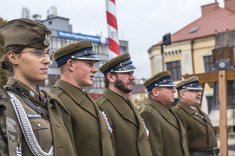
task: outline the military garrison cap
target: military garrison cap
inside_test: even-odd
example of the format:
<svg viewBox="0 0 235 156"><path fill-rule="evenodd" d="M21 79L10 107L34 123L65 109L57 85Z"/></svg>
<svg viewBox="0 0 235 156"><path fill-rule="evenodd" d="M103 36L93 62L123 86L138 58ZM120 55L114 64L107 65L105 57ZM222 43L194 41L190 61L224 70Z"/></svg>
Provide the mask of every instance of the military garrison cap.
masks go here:
<svg viewBox="0 0 235 156"><path fill-rule="evenodd" d="M96 56L94 51L92 49L92 45L90 41L78 41L66 45L57 50L56 51L54 54L54 58L57 63L58 68L59 67L65 63L70 59L87 60L92 60L99 61L99 60Z"/></svg>
<svg viewBox="0 0 235 156"><path fill-rule="evenodd" d="M105 63L100 67L100 71L105 74L103 75L106 76L108 72L115 73L122 73L126 72L135 71L133 70L137 68L132 64L132 63L129 53L124 53L120 55L113 58Z"/></svg>
<svg viewBox="0 0 235 156"><path fill-rule="evenodd" d="M148 91L150 91L155 87L176 87L176 86L173 81L171 77L171 74L167 71L163 71L161 72L156 74L147 80L146 80L144 84Z"/></svg>
<svg viewBox="0 0 235 156"><path fill-rule="evenodd" d="M5 43L5 47L12 45L17 45L29 47L39 49L43 49L48 47L50 43L51 32L46 26L41 23L28 19L24 18L20 18L18 19L17 19L9 21L1 26L0 28L0 32L4 39Z"/></svg>
<svg viewBox="0 0 235 156"><path fill-rule="evenodd" d="M177 84L177 87L176 87L178 91L183 90L181 89L196 90L203 90L200 85L199 82L199 81L198 77L194 76L193 76L189 78L184 80Z"/></svg>

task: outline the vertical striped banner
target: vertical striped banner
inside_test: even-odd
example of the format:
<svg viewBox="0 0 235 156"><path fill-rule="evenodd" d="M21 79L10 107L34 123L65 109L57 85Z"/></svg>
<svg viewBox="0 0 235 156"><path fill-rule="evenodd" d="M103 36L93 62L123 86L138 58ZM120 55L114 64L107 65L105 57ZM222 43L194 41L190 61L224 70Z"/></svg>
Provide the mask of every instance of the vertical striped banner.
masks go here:
<svg viewBox="0 0 235 156"><path fill-rule="evenodd" d="M120 55L119 41L118 36L117 17L116 19L116 7L115 0L106 0L106 13L108 29L108 36L109 54L110 58L112 58L118 55Z"/></svg>

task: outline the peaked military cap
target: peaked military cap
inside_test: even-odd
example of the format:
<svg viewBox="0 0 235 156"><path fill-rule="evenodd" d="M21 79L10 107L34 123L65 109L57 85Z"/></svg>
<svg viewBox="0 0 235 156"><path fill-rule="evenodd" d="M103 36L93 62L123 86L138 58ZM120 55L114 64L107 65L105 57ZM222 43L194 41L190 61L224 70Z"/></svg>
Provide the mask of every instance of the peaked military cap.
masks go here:
<svg viewBox="0 0 235 156"><path fill-rule="evenodd" d="M103 75L106 76L108 72L115 73L121 73L133 71L137 68L132 64L131 58L129 54L130 53L124 53L111 59L105 63L100 67L100 71L105 74Z"/></svg>
<svg viewBox="0 0 235 156"><path fill-rule="evenodd" d="M161 72L156 74L147 80L146 80L144 84L148 91L150 91L155 87L176 87L176 86L173 81L171 77L171 74L167 71L163 71Z"/></svg>
<svg viewBox="0 0 235 156"><path fill-rule="evenodd" d="M0 32L4 39L5 43L5 47L12 45L19 45L33 48L42 49L46 48L49 46L50 42L51 32L46 26L41 23L28 19L24 18L21 18L13 20L7 22L0 27Z"/></svg>
<svg viewBox="0 0 235 156"><path fill-rule="evenodd" d="M193 76L189 78L184 80L177 84L177 87L176 87L178 91L183 90L181 89L196 90L203 90L200 85L199 82L199 81L198 77L194 76Z"/></svg>
<svg viewBox="0 0 235 156"><path fill-rule="evenodd" d="M59 67L64 64L70 59L87 60L93 60L98 61L100 60L96 57L95 53L92 49L92 45L90 41L78 41L66 45L58 49L54 54L54 58L57 63L58 68Z"/></svg>

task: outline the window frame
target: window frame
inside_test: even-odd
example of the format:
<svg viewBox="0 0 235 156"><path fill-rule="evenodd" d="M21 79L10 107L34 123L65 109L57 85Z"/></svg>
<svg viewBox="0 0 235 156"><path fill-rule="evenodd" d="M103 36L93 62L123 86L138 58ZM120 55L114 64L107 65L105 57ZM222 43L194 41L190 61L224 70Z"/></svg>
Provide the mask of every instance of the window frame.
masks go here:
<svg viewBox="0 0 235 156"><path fill-rule="evenodd" d="M181 66L181 62L180 60L176 60L178 61L166 62L166 66L167 70L171 73L171 76L173 81L180 80L182 79Z"/></svg>

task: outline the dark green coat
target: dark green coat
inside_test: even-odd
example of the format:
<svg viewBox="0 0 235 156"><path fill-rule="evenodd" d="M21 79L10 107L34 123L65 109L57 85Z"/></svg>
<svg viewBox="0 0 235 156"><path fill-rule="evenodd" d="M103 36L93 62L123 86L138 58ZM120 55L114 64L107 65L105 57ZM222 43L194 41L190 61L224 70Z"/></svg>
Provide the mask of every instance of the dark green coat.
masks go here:
<svg viewBox="0 0 235 156"><path fill-rule="evenodd" d="M179 101L175 107L173 109L178 116L181 121L182 125L185 127L186 133L186 137L188 141L189 150L190 149L212 149L213 147L217 147L217 142L214 131L212 125L207 122L199 117L195 115L195 110L191 109L189 105L186 104ZM211 122L208 116L203 111L198 108L201 115L202 115L210 122Z"/></svg>
<svg viewBox="0 0 235 156"><path fill-rule="evenodd" d="M145 131L143 122L139 114L139 113L135 107L131 102L127 103L124 98L120 96L112 91L106 88L105 89L103 93L103 96L97 100L96 101L97 105L99 106L100 110L105 112L108 118L108 121L113 130L113 139L115 143L116 151L116 155L119 156L151 156L151 151L147 135Z"/></svg>
<svg viewBox="0 0 235 156"><path fill-rule="evenodd" d="M147 102L147 104L144 109L141 113L142 118L143 118L146 125L150 132L150 142L152 153L155 156L188 156L189 154L188 147L186 141L185 135L185 131L182 125L176 115L165 106L158 102L150 98L149 98Z"/></svg>
<svg viewBox="0 0 235 156"><path fill-rule="evenodd" d="M44 151L48 152L52 144L53 146L53 155L60 156L69 155L74 156L75 154L70 137L64 124L62 115L59 107L62 107L62 110L64 110L64 114L67 114L69 117L69 112L63 107L56 96L43 90L43 95L47 102L46 103L40 102L34 102L39 100L32 96L35 92L27 86L20 82L15 80L16 79L9 78L6 87L7 90L15 89L20 93L28 100L37 105L45 112L47 112L49 116L49 120L42 117L40 118L29 118L30 122L36 138L39 144ZM20 132L19 139L22 144L22 155L30 156L33 155L30 150L28 146L20 128L19 127ZM20 96L16 94L11 91L8 91L8 93L14 94L19 101L20 101L24 108L27 114L39 114L35 110L26 103ZM16 117L14 109L12 105L8 103L7 108L7 114L9 118L19 124L17 117Z"/></svg>
<svg viewBox="0 0 235 156"><path fill-rule="evenodd" d="M62 80L58 80L51 91L53 93L57 95L60 99L64 105L69 111L71 113L72 129L68 130L73 135L77 153L80 156L93 156L91 155L100 156L113 156L114 152L111 139L111 135L109 132L102 114L99 110L97 106L87 93L76 87Z"/></svg>

